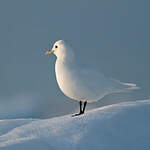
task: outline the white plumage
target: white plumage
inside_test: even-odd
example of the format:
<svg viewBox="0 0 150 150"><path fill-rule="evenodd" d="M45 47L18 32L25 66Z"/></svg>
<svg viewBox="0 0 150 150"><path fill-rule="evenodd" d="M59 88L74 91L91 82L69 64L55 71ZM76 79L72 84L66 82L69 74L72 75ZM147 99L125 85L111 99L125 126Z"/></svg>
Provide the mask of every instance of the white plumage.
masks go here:
<svg viewBox="0 0 150 150"><path fill-rule="evenodd" d="M127 83L123 83L117 80L112 79L110 78L106 78L102 73L98 72L88 69L81 68L76 62L75 56L74 55L73 50L67 43L62 40L58 40L53 46L52 50L47 51L46 54L54 53L57 57L55 65L55 70L57 82L62 92L67 96L72 99L85 102L85 101L89 102L93 102L99 100L106 95L112 93L122 92L135 89L139 88L135 85L137 84Z"/></svg>

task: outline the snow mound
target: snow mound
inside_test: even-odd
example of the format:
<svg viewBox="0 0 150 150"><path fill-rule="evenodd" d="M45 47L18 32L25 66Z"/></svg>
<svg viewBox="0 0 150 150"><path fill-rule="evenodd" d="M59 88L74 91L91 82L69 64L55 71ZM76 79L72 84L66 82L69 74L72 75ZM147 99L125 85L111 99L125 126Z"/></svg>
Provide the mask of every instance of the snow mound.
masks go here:
<svg viewBox="0 0 150 150"><path fill-rule="evenodd" d="M143 100L145 101L128 102L107 106L89 111L85 114L77 117L71 117L71 115L42 120L38 119L34 120L32 119L0 120L0 150L34 150L32 149L41 150L103 150L107 150L111 149L116 150L150 150L150 100Z"/></svg>

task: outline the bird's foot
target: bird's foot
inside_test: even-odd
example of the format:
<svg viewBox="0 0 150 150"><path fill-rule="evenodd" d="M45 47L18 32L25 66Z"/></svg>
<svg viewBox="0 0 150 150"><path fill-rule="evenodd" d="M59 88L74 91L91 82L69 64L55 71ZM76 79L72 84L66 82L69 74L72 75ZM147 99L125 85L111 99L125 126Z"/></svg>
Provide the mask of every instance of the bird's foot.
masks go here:
<svg viewBox="0 0 150 150"><path fill-rule="evenodd" d="M83 114L85 113L82 112L72 115L72 117L78 116Z"/></svg>

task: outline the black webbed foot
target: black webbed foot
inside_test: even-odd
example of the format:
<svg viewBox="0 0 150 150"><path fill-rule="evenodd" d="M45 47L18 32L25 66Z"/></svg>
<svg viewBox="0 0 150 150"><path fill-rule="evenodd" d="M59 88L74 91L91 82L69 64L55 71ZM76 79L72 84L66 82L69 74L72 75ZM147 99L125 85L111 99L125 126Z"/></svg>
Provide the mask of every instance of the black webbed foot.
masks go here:
<svg viewBox="0 0 150 150"><path fill-rule="evenodd" d="M72 115L72 117L78 116L84 114L85 109L87 102L87 101L84 102L83 111L82 108L82 101L79 102L80 108L80 112L76 114Z"/></svg>
<svg viewBox="0 0 150 150"><path fill-rule="evenodd" d="M72 117L78 116L83 114L85 113L82 112L72 115Z"/></svg>

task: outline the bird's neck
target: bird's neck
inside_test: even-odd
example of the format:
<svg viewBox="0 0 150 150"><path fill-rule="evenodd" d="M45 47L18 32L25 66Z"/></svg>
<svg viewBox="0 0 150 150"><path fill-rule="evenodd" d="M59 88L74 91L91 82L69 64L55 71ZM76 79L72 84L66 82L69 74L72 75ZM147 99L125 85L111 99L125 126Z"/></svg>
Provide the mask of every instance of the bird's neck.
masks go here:
<svg viewBox="0 0 150 150"><path fill-rule="evenodd" d="M72 69L76 66L75 59L74 55L67 55L64 57L60 57L62 58L57 57L56 62L55 66L56 64L55 68L57 66L59 68L64 67L71 68L69 69L73 68Z"/></svg>
<svg viewBox="0 0 150 150"><path fill-rule="evenodd" d="M67 59L69 58L65 59L61 59L57 58L56 61L57 64L65 66L69 66L67 67L72 66L72 68L75 64L74 58L70 59L72 58Z"/></svg>
<svg viewBox="0 0 150 150"><path fill-rule="evenodd" d="M74 54L72 50L67 51L66 53L64 53L59 57L58 55L57 60L58 61L66 64L70 64L73 63L75 58Z"/></svg>

